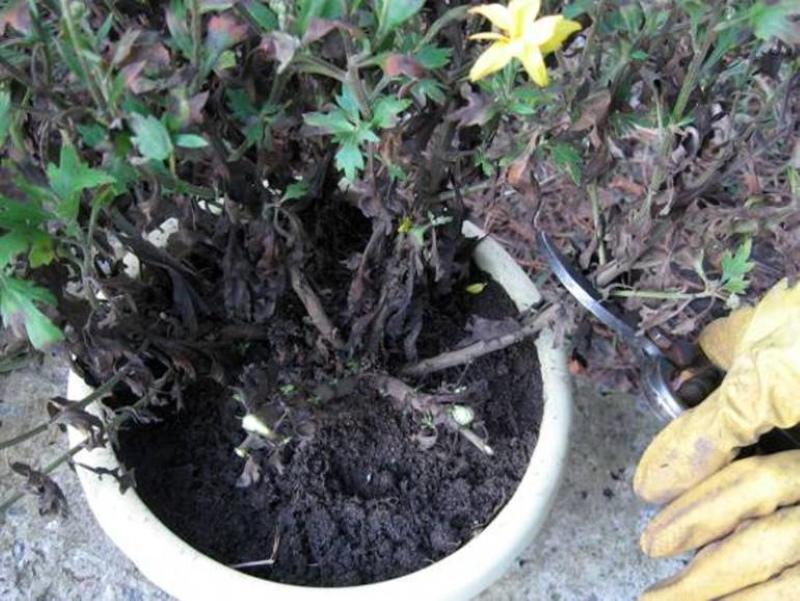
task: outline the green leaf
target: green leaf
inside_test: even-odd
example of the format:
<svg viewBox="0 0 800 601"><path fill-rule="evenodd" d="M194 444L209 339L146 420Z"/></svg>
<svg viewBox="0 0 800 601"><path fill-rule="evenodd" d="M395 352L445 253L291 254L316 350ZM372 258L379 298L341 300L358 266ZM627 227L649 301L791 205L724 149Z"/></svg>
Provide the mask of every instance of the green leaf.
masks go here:
<svg viewBox="0 0 800 601"><path fill-rule="evenodd" d="M537 113L541 107L550 105L553 101L552 96L547 92L537 87L531 86L522 86L514 89L511 94L505 108L511 112L521 116L529 116Z"/></svg>
<svg viewBox="0 0 800 601"><path fill-rule="evenodd" d="M95 148L105 141L107 132L104 127L97 123L93 123L89 124L78 124L77 128L81 136L82 141L88 146L92 148Z"/></svg>
<svg viewBox="0 0 800 601"><path fill-rule="evenodd" d="M162 161L168 158L173 153L173 148L169 133L163 123L151 115L145 117L139 114L132 114L129 118L131 127L135 135L132 140L141 154L146 158L158 161Z"/></svg>
<svg viewBox="0 0 800 601"><path fill-rule="evenodd" d="M350 121L344 111L340 109L334 109L326 113L317 112L304 115L304 120L307 125L322 128L326 133L339 134L346 134L356 131L356 126Z"/></svg>
<svg viewBox="0 0 800 601"><path fill-rule="evenodd" d="M0 227L9 230L14 230L27 227L35 227L45 222L52 217L51 215L32 202L22 202L10 199L4 196L0 195Z"/></svg>
<svg viewBox="0 0 800 601"><path fill-rule="evenodd" d="M192 40L187 23L187 12L184 3L180 0L172 0L166 11L166 23L172 40L173 46L183 54L185 58L190 59L193 53L193 45Z"/></svg>
<svg viewBox="0 0 800 601"><path fill-rule="evenodd" d="M62 144L59 165L48 164L46 172L51 187L60 200L55 213L69 223L76 221L80 200L80 194L83 190L94 188L101 185L115 183L115 178L104 171L90 168L87 164L82 161L72 143L66 141Z"/></svg>
<svg viewBox="0 0 800 601"><path fill-rule="evenodd" d="M245 139L248 149L251 145L260 141L264 135L264 129L263 125L257 122L255 122L242 128L241 132L245 135Z"/></svg>
<svg viewBox="0 0 800 601"><path fill-rule="evenodd" d="M11 104L11 95L9 90L4 88L5 89L0 90L0 148L4 144L11 126L12 109Z"/></svg>
<svg viewBox="0 0 800 601"><path fill-rule="evenodd" d="M0 267L4 267L13 262L16 257L21 254L27 252L29 245L28 239L21 230L16 230L7 233L0 236Z"/></svg>
<svg viewBox="0 0 800 601"><path fill-rule="evenodd" d="M410 105L411 101L408 99L401 99L391 96L382 96L378 98L373 107L373 116L371 121L373 125L382 129L392 127L395 125L398 115Z"/></svg>
<svg viewBox="0 0 800 601"><path fill-rule="evenodd" d="M715 67L723 58L727 53L739 44L740 28L736 27L729 27L722 30L713 44L713 48L704 62L702 67L700 80L706 77L711 77Z"/></svg>
<svg viewBox="0 0 800 601"><path fill-rule="evenodd" d="M623 5L618 9L623 20L624 21L626 30L631 33L637 33L641 28L644 21L644 14L640 6L636 2L632 2Z"/></svg>
<svg viewBox="0 0 800 601"><path fill-rule="evenodd" d="M95 34L94 46L99 47L107 41L114 21L114 15L111 11L107 16L102 24Z"/></svg>
<svg viewBox="0 0 800 601"><path fill-rule="evenodd" d="M114 177L101 170L93 169L81 160L74 145L67 143L62 144L60 155L60 165L48 164L47 169L48 179L52 188L60 198L66 199L78 192L105 184L115 183Z"/></svg>
<svg viewBox="0 0 800 601"><path fill-rule="evenodd" d="M367 126L361 126L357 131L355 136L356 142L360 145L364 143L376 143L380 142L380 138Z"/></svg>
<svg viewBox="0 0 800 601"><path fill-rule="evenodd" d="M582 14L588 14L597 0L575 0L564 7L562 11L563 16L568 19L574 19Z"/></svg>
<svg viewBox="0 0 800 601"><path fill-rule="evenodd" d="M745 277L754 267L754 263L749 260L752 248L752 240L748 237L739 246L732 255L728 250L724 255L721 262L722 272L721 283L724 288L729 292L733 294L740 294L745 292L749 286L749 282Z"/></svg>
<svg viewBox="0 0 800 601"><path fill-rule="evenodd" d="M114 195L119 195L125 193L129 185L137 181L139 176L136 170L127 160L124 156L113 156L108 166L108 171L114 176L116 183L113 187Z"/></svg>
<svg viewBox="0 0 800 601"><path fill-rule="evenodd" d="M356 173L364 168L364 158L356 142L354 141L349 141L340 145L338 150L335 155L336 166L339 170L343 171L347 180L352 182L355 178Z"/></svg>
<svg viewBox="0 0 800 601"><path fill-rule="evenodd" d="M230 9L233 5L235 0L200 0L200 11L202 15L209 12L221 12Z"/></svg>
<svg viewBox="0 0 800 601"><path fill-rule="evenodd" d="M443 87L436 80L429 78L424 78L415 83L411 91L413 97L424 106L428 98L435 103L441 105L446 101L446 96Z"/></svg>
<svg viewBox="0 0 800 601"><path fill-rule="evenodd" d="M6 327L18 327L22 324L30 341L36 349L43 350L51 345L63 340L63 334L52 322L48 317L37 308L36 302L42 303L55 304L55 299L47 290L27 281L3 275L0 279L0 314Z"/></svg>
<svg viewBox="0 0 800 601"><path fill-rule="evenodd" d="M45 231L24 227L9 232L0 236L0 268L4 268L15 260L17 256L27 253L31 267L36 268L50 263L55 257L51 238Z"/></svg>
<svg viewBox="0 0 800 601"><path fill-rule="evenodd" d="M422 67L429 70L445 67L450 61L453 50L450 48L440 47L432 45L426 45L414 54L414 58L419 62Z"/></svg>
<svg viewBox="0 0 800 601"><path fill-rule="evenodd" d="M146 116L150 114L148 106L144 101L128 93L124 98L122 105L123 113L136 113L143 116Z"/></svg>
<svg viewBox="0 0 800 601"><path fill-rule="evenodd" d="M345 12L344 0L298 0L297 5L298 7L296 19L296 24L297 32L300 37L305 33L312 19L316 18L333 19L337 19L343 16Z"/></svg>
<svg viewBox="0 0 800 601"><path fill-rule="evenodd" d="M781 0L769 3L762 0L756 3L751 10L750 19L754 34L757 38L767 41L774 37L779 39L791 47L800 44L800 24L793 18L800 14L800 4L795 0Z"/></svg>
<svg viewBox="0 0 800 601"><path fill-rule="evenodd" d="M389 164L388 167L388 172L391 179L399 181L404 182L408 180L408 175L402 168L402 167L396 164Z"/></svg>
<svg viewBox="0 0 800 601"><path fill-rule="evenodd" d="M550 146L550 155L555 164L564 169L568 173L575 183L579 185L582 177L582 158L579 152L570 144L558 142Z"/></svg>
<svg viewBox="0 0 800 601"><path fill-rule="evenodd" d="M513 101L508 104L506 108L511 112L518 115L523 116L529 116L534 114L537 112L536 109L529 105L522 102L517 101Z"/></svg>
<svg viewBox="0 0 800 601"><path fill-rule="evenodd" d="M307 181L302 180L289 184L286 188L281 198L282 202L294 199L303 198L309 192L310 187Z"/></svg>
<svg viewBox="0 0 800 601"><path fill-rule="evenodd" d="M248 15L259 27L264 32L274 30L278 28L278 21L274 12L259 0L243 0L242 5Z"/></svg>
<svg viewBox="0 0 800 601"><path fill-rule="evenodd" d="M653 36L663 27L670 17L671 11L667 9L657 10L652 10L652 8L645 11L645 34L649 36Z"/></svg>
<svg viewBox="0 0 800 601"><path fill-rule="evenodd" d="M250 118L258 114L258 112L246 91L242 88L227 88L225 92L228 106L235 118L241 122L245 122Z"/></svg>
<svg viewBox="0 0 800 601"><path fill-rule="evenodd" d="M378 24L377 38L380 39L391 32L418 13L424 5L424 0L376 0L376 5Z"/></svg>
<svg viewBox="0 0 800 601"><path fill-rule="evenodd" d="M360 118L360 113L358 103L355 94L349 85L343 85L341 94L336 97L336 102L345 112L350 120L354 122L358 122Z"/></svg>
<svg viewBox="0 0 800 601"><path fill-rule="evenodd" d="M180 147L194 149L207 147L209 144L207 140L200 135L192 134L179 134L175 136L175 144Z"/></svg>
<svg viewBox="0 0 800 601"><path fill-rule="evenodd" d="M237 62L236 53L232 50L224 50L219 56L213 66L213 71L219 75L228 69L230 69L236 66Z"/></svg>
<svg viewBox="0 0 800 601"><path fill-rule="evenodd" d="M31 230L29 234L31 246L28 255L30 267L34 269L51 263L55 258L55 252L53 246L53 240L47 233L37 230Z"/></svg>

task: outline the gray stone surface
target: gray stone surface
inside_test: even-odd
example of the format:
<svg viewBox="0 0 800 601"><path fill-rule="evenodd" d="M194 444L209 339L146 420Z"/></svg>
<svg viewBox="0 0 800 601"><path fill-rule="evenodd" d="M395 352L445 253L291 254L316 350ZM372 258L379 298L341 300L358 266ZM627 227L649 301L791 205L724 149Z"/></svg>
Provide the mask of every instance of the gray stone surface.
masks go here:
<svg viewBox="0 0 800 601"><path fill-rule="evenodd" d="M62 488L70 504L70 517L64 520L38 517L35 499L25 498L12 508L0 530L0 601L166 601L170 598L147 582L106 537L95 522L82 495L77 478L68 468L63 467L54 473L54 479ZM46 400L51 396L65 393L67 369L64 365L47 358L42 365L33 365L0 378L0 421L0 439L5 439L46 419ZM8 466L11 461L24 461L39 468L65 451L67 439L56 429L29 442L0 452L0 498L4 499L19 486L22 479L11 472Z"/></svg>
<svg viewBox="0 0 800 601"><path fill-rule="evenodd" d="M584 385L577 391L573 443L565 482L548 524L539 537L504 578L479 597L481 601L632 601L646 585L679 569L681 561L649 561L637 549L638 533L650 514L633 496L629 486L637 459L659 425L627 395L599 395ZM35 502L28 498L12 509L0 531L0 598L4 601L40 600L145 601L165 601L170 598L148 583L106 538L94 521L82 497L76 476L65 467L54 475L70 501L71 517L66 520L48 520L37 516ZM0 420L0 439L6 439L24 426L39 423L45 416L45 399L64 390L66 369L48 359L41 365L31 366L0 378ZM56 430L38 438L35 446L28 444L0 453L0 497L5 498L19 483L19 478L9 473L8 461L31 459L33 450L45 449L43 457L33 463L40 466L64 450L64 438Z"/></svg>

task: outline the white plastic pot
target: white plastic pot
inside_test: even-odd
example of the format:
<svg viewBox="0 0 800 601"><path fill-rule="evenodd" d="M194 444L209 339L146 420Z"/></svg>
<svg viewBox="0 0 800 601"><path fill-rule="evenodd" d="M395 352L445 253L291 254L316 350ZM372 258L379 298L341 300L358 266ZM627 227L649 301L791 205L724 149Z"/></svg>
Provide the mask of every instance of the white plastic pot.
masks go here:
<svg viewBox="0 0 800 601"><path fill-rule="evenodd" d="M547 516L556 496L566 461L571 417L571 392L564 349L555 345L553 332L545 330L536 342L544 387L544 411L538 439L531 461L516 491L505 506L482 532L454 553L419 571L387 581L354 587L320 588L280 584L253 577L230 568L198 552L174 534L154 516L132 489L120 495L117 483L110 477L100 477L84 468L76 470L90 507L103 530L148 579L166 592L183 601L258 600L290 601L463 600L473 597L497 580L520 553L531 543ZM477 264L503 286L520 310L526 310L540 301L540 294L529 278L497 242L488 237L477 245L474 255ZM75 458L81 464L112 469L119 465L110 447L81 452ZM79 376L71 372L68 383L68 398L75 400L85 397L91 391ZM473 238L483 236L483 232L473 224L465 222L463 234ZM82 442L81 434L70 428L69 439L71 446Z"/></svg>

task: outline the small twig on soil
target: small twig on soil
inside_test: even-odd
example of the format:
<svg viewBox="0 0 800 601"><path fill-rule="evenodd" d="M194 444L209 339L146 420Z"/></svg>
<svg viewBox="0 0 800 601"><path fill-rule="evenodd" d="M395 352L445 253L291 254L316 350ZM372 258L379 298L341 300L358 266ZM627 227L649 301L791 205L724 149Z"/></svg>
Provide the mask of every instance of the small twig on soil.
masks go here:
<svg viewBox="0 0 800 601"><path fill-rule="evenodd" d="M457 431L469 442L485 454L492 457L494 454L494 450L479 436L473 431L467 427L463 426L458 426Z"/></svg>
<svg viewBox="0 0 800 601"><path fill-rule="evenodd" d="M234 569L239 569L257 567L269 566L274 564L276 560L273 558L268 558L268 559L246 562L234 564L231 564L227 567Z"/></svg>
<svg viewBox="0 0 800 601"><path fill-rule="evenodd" d="M590 198L592 205L592 212L594 224L594 232L599 263L601 267L607 263L607 257L604 239L604 234L603 219L600 210L596 184L587 185L587 192Z"/></svg>
<svg viewBox="0 0 800 601"><path fill-rule="evenodd" d="M363 378L374 386L381 395L389 398L402 405L410 406L417 411L430 414L437 421L456 431L483 453L490 456L494 454L493 450L482 438L469 428L456 422L450 413L449 408L445 403L451 403L455 401L458 395L449 394L441 395L419 392L398 378L384 374L370 374Z"/></svg>
<svg viewBox="0 0 800 601"><path fill-rule="evenodd" d="M407 405L420 412L430 412L436 414L442 411L442 407L437 399L436 395L420 392L416 390L398 378L384 374L369 374L363 378L375 387L381 395L394 399L403 405Z"/></svg>
<svg viewBox="0 0 800 601"><path fill-rule="evenodd" d="M692 301L697 299L710 298L722 298L717 291L711 290L696 292L690 292L667 290L662 291L658 290L640 290L634 289L632 290L611 290L610 295L615 297L630 298L636 298L660 300L678 301L687 300Z"/></svg>
<svg viewBox="0 0 800 601"><path fill-rule="evenodd" d="M275 563L280 542L280 534L276 534L273 540L273 549L270 557L266 559L239 563L235 564L231 564L227 567L234 569L238 569L256 567L269 566Z"/></svg>
<svg viewBox="0 0 800 601"><path fill-rule="evenodd" d="M406 406L416 411L431 416L436 423L443 424L449 429L459 433L468 442L489 457L495 453L489 444L467 426L458 423L449 411L453 405L465 400L471 393L425 393L416 390L398 378L382 373L367 373L346 378L333 385L322 385L317 387L315 394L326 402L351 393L359 381L364 382L373 387L380 395L391 399L401 406ZM257 565L270 565L266 563L253 562L230 567L253 567Z"/></svg>
<svg viewBox="0 0 800 601"><path fill-rule="evenodd" d="M557 305L553 305L541 311L530 323L521 326L515 331L493 338L476 342L463 348L442 353L434 357L422 360L403 369L402 374L410 376L421 376L459 365L471 362L480 357L508 347L538 333L553 321L558 311Z"/></svg>
<svg viewBox="0 0 800 601"><path fill-rule="evenodd" d="M672 223L670 220L663 220L656 223L655 227L648 235L649 244L644 244L640 245L639 249L626 259L616 258L601 266L593 274L596 285L600 288L604 288L620 276L628 271L654 247L670 230Z"/></svg>
<svg viewBox="0 0 800 601"><path fill-rule="evenodd" d="M295 265L289 268L291 284L293 289L303 304L313 323L325 339L337 350L343 348L344 344L338 334L338 331L329 318L320 300L301 271Z"/></svg>

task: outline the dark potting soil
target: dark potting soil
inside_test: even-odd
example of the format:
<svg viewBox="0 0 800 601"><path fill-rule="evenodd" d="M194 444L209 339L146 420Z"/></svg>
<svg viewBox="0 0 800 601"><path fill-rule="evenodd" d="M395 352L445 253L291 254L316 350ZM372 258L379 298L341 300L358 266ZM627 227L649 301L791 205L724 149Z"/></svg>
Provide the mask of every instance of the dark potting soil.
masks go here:
<svg viewBox="0 0 800 601"><path fill-rule="evenodd" d="M232 451L245 438L241 426L242 408L229 391L205 378L185 391L185 410L160 422L121 432L119 453L124 463L135 469L136 491L159 519L193 547L223 563L234 564L270 559L269 564L243 569L248 573L279 582L307 585L340 586L376 582L410 573L450 554L481 531L514 493L535 446L542 410L539 368L534 345L529 341L479 359L468 368L456 368L428 378L425 390L435 390L437 384L463 385L481 379L488 381L488 399L475 407L474 429L493 447L494 457L485 455L454 432L440 428L433 447L422 415L404 412L371 391L359 391L314 409L313 433L290 441L277 456L255 452L261 479L247 487L236 486L245 462ZM464 337L467 317L475 314L495 320L515 313L502 289L491 283L480 295L457 293L451 301L430 309L419 343L420 352L435 352L448 348Z"/></svg>

